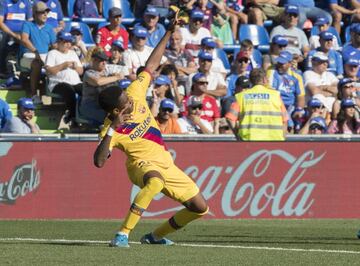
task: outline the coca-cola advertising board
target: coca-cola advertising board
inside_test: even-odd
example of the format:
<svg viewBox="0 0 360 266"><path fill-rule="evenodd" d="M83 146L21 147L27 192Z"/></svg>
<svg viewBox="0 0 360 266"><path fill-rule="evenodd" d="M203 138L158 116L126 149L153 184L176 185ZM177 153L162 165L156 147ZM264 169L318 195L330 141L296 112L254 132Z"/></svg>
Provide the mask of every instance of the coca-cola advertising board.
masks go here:
<svg viewBox="0 0 360 266"><path fill-rule="evenodd" d="M167 142L167 148L172 154L176 164L192 178L200 188L210 207L209 218L360 218L360 167L358 154L360 143L348 142L318 142L247 143L231 142ZM126 156L116 149L103 168L99 169L93 165L93 153L96 147L97 142L0 142L0 219L108 219L123 218L128 210L131 202L139 189L131 184L127 176L125 165ZM154 218L165 218L181 208L179 204L159 194L153 200L143 217Z"/></svg>

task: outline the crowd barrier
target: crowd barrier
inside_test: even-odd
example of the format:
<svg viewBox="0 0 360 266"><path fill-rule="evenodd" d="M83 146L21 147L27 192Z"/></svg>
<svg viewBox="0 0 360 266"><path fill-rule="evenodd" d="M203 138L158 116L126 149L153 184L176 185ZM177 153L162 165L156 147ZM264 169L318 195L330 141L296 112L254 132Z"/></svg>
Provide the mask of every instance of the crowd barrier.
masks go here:
<svg viewBox="0 0 360 266"><path fill-rule="evenodd" d="M355 138L342 138L346 141L321 141L315 137L306 141L299 139L287 142L234 142L231 136L221 136L217 137L203 136L202 141L195 141L186 137L168 136L165 142L177 165L195 180L209 204L210 210L207 218L350 218L360 218L360 167L358 156L360 144ZM99 169L93 165L93 153L97 145L96 135L38 136L33 136L29 139L18 136L0 135L0 219L116 219L124 217L138 189L129 182L124 164L126 158L120 150L115 150L109 160L103 168ZM149 218L163 218L168 217L180 208L179 204L159 194L155 198L143 216Z"/></svg>

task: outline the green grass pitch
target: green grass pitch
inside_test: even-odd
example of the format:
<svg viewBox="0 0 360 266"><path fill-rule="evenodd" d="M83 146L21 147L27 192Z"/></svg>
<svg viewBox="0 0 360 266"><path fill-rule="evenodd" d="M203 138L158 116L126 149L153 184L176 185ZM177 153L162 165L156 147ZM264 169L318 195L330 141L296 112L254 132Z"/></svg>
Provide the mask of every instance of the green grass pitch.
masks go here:
<svg viewBox="0 0 360 266"><path fill-rule="evenodd" d="M140 245L139 240L143 234L149 232L163 221L155 220L142 220L130 236L131 247L127 249L110 248L107 243L113 236L120 223L119 221L69 220L0 220L0 265L138 265L180 265L184 266L195 265L360 265L360 240L355 236L360 228L360 220L240 220L206 220L196 221L180 231L168 236L178 244L170 247L146 245Z"/></svg>

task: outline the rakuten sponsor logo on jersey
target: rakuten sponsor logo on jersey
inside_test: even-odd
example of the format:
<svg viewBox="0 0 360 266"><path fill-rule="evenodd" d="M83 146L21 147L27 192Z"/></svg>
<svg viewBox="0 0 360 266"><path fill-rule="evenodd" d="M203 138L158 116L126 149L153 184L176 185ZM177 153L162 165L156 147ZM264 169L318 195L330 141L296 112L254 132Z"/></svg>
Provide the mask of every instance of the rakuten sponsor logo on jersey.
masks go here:
<svg viewBox="0 0 360 266"><path fill-rule="evenodd" d="M141 136L145 133L148 128L149 125L151 121L151 116L149 115L140 125L136 127L130 135L129 135L131 140L133 140Z"/></svg>

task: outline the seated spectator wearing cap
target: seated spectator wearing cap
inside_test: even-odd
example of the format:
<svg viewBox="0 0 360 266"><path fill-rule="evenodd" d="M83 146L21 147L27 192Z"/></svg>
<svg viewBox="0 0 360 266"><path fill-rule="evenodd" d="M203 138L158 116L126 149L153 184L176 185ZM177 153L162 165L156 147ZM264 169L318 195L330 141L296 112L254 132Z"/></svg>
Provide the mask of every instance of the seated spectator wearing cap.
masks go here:
<svg viewBox="0 0 360 266"><path fill-rule="evenodd" d="M248 70L249 72L253 69L257 68L261 68L262 64L262 57L260 52L254 48L254 46L251 40L247 39L244 39L240 44L240 51L238 52L244 52L245 56L250 59L250 62L248 66ZM234 61L236 58L235 56Z"/></svg>
<svg viewBox="0 0 360 266"><path fill-rule="evenodd" d="M74 10L74 17L81 18L98 18L100 17L96 3L96 1L92 0L77 0L75 1Z"/></svg>
<svg viewBox="0 0 360 266"><path fill-rule="evenodd" d="M319 28L318 29L319 34L316 35L312 35L309 40L310 48L311 50L318 49L316 48L320 47L320 36L318 35L322 32L326 32L329 30L330 26L330 22L327 17L320 17L315 21L314 26ZM339 49L340 51L340 46L337 38L334 36L332 39L332 48L338 51Z"/></svg>
<svg viewBox="0 0 360 266"><path fill-rule="evenodd" d="M21 39L21 33L22 27L24 22L32 19L31 3L27 0L5 0L1 2L0 13L0 54L2 55L0 58L0 73L2 76L2 78L8 78L10 74L11 70L7 69L7 56L11 51L17 53L18 49L18 45ZM17 42L9 46L9 43L16 41Z"/></svg>
<svg viewBox="0 0 360 266"><path fill-rule="evenodd" d="M211 70L212 72L216 72L222 74L224 77L225 78L227 74L227 72L221 59L218 58L216 50L217 45L214 39L209 37L206 37L201 40L201 50L204 51L205 51L211 54L213 58L212 66Z"/></svg>
<svg viewBox="0 0 360 266"><path fill-rule="evenodd" d="M109 59L109 63L111 64L123 66L125 67L126 66L124 58L124 54L125 50L121 41L114 41L111 48L111 55Z"/></svg>
<svg viewBox="0 0 360 266"><path fill-rule="evenodd" d="M349 2L353 3L357 1L347 1L329 0L328 2L327 0L328 7L324 7L331 12L334 22L333 20L333 25L339 34L341 33L341 22L344 21L349 20L352 18L348 18L353 15L358 16L360 13L360 6L357 2L355 6L345 2ZM346 19L344 19L345 16L350 16Z"/></svg>
<svg viewBox="0 0 360 266"><path fill-rule="evenodd" d="M291 66L292 56L288 51L283 51L276 59L276 64L274 69L269 69L266 74L269 82L269 86L279 91L282 100L289 116L288 121L288 131L293 133L294 127L294 122L292 118L296 119L300 119L304 113L305 99L305 95L304 91L301 91L298 81L292 76L288 74L289 69Z"/></svg>
<svg viewBox="0 0 360 266"><path fill-rule="evenodd" d="M182 41L182 36L180 30L175 30L172 34L169 41L169 45L164 54L167 58L169 62L175 65L179 73L179 81L185 84L188 75L197 71L197 67L193 57L190 51L186 49L181 45Z"/></svg>
<svg viewBox="0 0 360 266"><path fill-rule="evenodd" d="M213 97L222 97L226 95L226 83L222 75L218 73L214 72L211 71L213 58L211 54L207 52L203 51L200 51L198 56L199 62L199 67L198 71L203 74L206 78L208 82L207 90L203 92ZM192 85L193 77L197 74L192 74L188 76L190 77L189 78L186 86L187 90L191 89Z"/></svg>
<svg viewBox="0 0 360 266"><path fill-rule="evenodd" d="M195 9L191 11L189 25L180 28L180 30L182 37L182 46L192 52L192 55L196 57L200 48L201 40L206 37L212 37L210 31L204 27L203 26L204 18L204 14L201 10Z"/></svg>
<svg viewBox="0 0 360 266"><path fill-rule="evenodd" d="M82 116L92 121L94 126L98 126L102 124L104 120L106 114L99 105L98 101L99 93L108 86L117 85L118 80L123 80L124 76L121 72L117 72L118 69L114 68L109 68L107 65L108 56L102 51L98 51L94 53L93 52L90 68L85 71L83 78L83 82L82 97L79 110L81 115Z"/></svg>
<svg viewBox="0 0 360 266"><path fill-rule="evenodd" d="M48 78L49 78L48 89L51 92L61 95L65 101L68 112L65 121L68 122L75 118L76 112L76 94L82 95L82 83L80 77L83 73L83 66L74 50L71 50L73 40L73 36L68 32L61 31L57 35L57 44L56 49L51 50L48 54L45 63L45 67Z"/></svg>
<svg viewBox="0 0 360 266"><path fill-rule="evenodd" d="M211 133L220 134L214 130L212 124L206 119L202 118L203 102L198 96L192 95L186 99L185 105L187 111L185 115L178 119L178 123L180 127L182 133L189 134L213 134Z"/></svg>
<svg viewBox="0 0 360 266"><path fill-rule="evenodd" d="M343 60L346 61L350 58L352 58L358 54L360 50L360 23L355 23L350 26L350 42L344 45L344 46L342 50Z"/></svg>
<svg viewBox="0 0 360 266"><path fill-rule="evenodd" d="M131 83L131 80L129 79L121 79L118 83L119 88L125 90L128 88Z"/></svg>
<svg viewBox="0 0 360 266"><path fill-rule="evenodd" d="M49 24L46 24L47 16L50 10L43 1L33 4L33 16L34 20L30 22L24 22L21 35L20 58L20 66L26 69L30 69L30 90L26 92L28 96L35 96L39 85L41 70L46 58L50 46L54 44L56 40L56 36L54 30ZM35 97L37 103L41 100L37 97Z"/></svg>
<svg viewBox="0 0 360 266"><path fill-rule="evenodd" d="M10 108L7 102L6 102L0 98L0 132L2 132L2 130L7 121L9 121L12 117L12 113Z"/></svg>
<svg viewBox="0 0 360 266"><path fill-rule="evenodd" d="M264 70L266 70L270 67L276 64L275 60L279 55L281 51L285 50L288 44L288 41L284 36L280 35L275 35L272 39L272 40L270 44L270 49L268 54L264 54L262 58L263 60L263 64L262 66Z"/></svg>
<svg viewBox="0 0 360 266"><path fill-rule="evenodd" d="M156 8L158 12L159 12L161 17L166 17L168 14L168 10L172 1L170 0L136 0L132 2L134 2L134 6L133 8L135 17L141 17L143 14L147 6L150 6Z"/></svg>
<svg viewBox="0 0 360 266"><path fill-rule="evenodd" d="M84 42L82 39L83 37L83 32L80 26L73 26L72 28L71 26L70 32L73 37L73 40L71 49L74 50L77 55L82 63L84 63L87 56L87 53L88 51Z"/></svg>
<svg viewBox="0 0 360 266"><path fill-rule="evenodd" d="M322 31L319 35L320 46L314 50L310 51L306 60L306 68L307 70L312 68L312 56L318 52L321 52L325 54L328 58L328 66L327 71L332 72L335 76L339 77L339 78L343 76L344 71L343 66L343 62L342 57L340 53L333 49L333 40L337 38L331 33L327 31Z"/></svg>
<svg viewBox="0 0 360 266"><path fill-rule="evenodd" d="M230 74L229 75L226 80L227 86L227 92L226 96L229 96L234 95L236 86L235 84L237 79L242 76L249 77L249 73L250 73L249 69L250 59L248 56L248 54L243 51L240 51L237 55L234 63L234 67Z"/></svg>
<svg viewBox="0 0 360 266"><path fill-rule="evenodd" d="M332 111L332 107L338 92L337 89L338 80L335 75L327 70L328 64L328 56L321 52L316 52L312 58L312 70L307 70L304 75L305 86L310 93L310 96L317 98L321 101L330 113Z"/></svg>
<svg viewBox="0 0 360 266"><path fill-rule="evenodd" d="M219 124L218 124L220 117L220 111L217 103L215 99L211 96L209 96L207 92L209 83L205 74L200 72L195 74L192 78L191 95L199 97L202 103L202 107L201 118L205 119L211 123L214 129L215 134L218 134ZM183 110L185 110L184 114L186 114L186 102L189 96L184 98L183 103Z"/></svg>
<svg viewBox="0 0 360 266"><path fill-rule="evenodd" d="M11 119L6 122L2 131L4 133L30 134L39 134L40 130L39 126L31 120L35 117L35 106L31 98L20 98L17 103L17 116L12 117Z"/></svg>
<svg viewBox="0 0 360 266"><path fill-rule="evenodd" d="M333 134L360 134L360 122L356 117L355 115L356 111L355 107L356 105L355 101L352 99L345 99L341 101L341 107L340 111L337 116L336 120L332 120L329 126L328 133Z"/></svg>
<svg viewBox="0 0 360 266"><path fill-rule="evenodd" d="M263 27L265 19L266 20L271 20L278 24L281 22L281 19L284 12L284 8L279 6L279 0L263 0L259 1L255 0L249 0L251 1L247 1L248 5L248 12L249 20L250 24L255 24Z"/></svg>
<svg viewBox="0 0 360 266"><path fill-rule="evenodd" d="M110 24L106 26L99 29L96 36L96 45L102 48L105 52L108 57L112 55L110 51L112 43L117 40L122 41L125 49L129 48L128 47L129 36L127 30L121 27L122 15L122 10L117 7L113 7L108 11L108 15Z"/></svg>
<svg viewBox="0 0 360 266"><path fill-rule="evenodd" d="M324 10L318 7L314 0L300 0L302 1L296 0L285 0L284 3L286 7L286 5L293 6L298 6L299 10L299 18L298 27L302 29L304 24L307 19L314 21L319 17L327 17L331 25L332 19L332 18L330 14Z"/></svg>
<svg viewBox="0 0 360 266"><path fill-rule="evenodd" d="M294 128L296 129L293 131L297 134L308 134L308 132L309 120L314 117L320 116L325 119L326 123L330 122L330 114L322 103L321 101L316 98L312 98L307 102L307 106L305 109L304 115L298 118L293 118L294 124Z"/></svg>
<svg viewBox="0 0 360 266"><path fill-rule="evenodd" d="M327 132L327 127L326 122L324 118L320 116L315 116L308 120L308 121L300 131L300 134L305 135L309 134L312 135L317 135L326 134Z"/></svg>
<svg viewBox="0 0 360 266"><path fill-rule="evenodd" d="M147 29L141 26L137 26L132 30L130 38L132 45L132 47L127 50L124 54L124 58L125 64L128 67L131 79L136 79L136 72L139 67L144 66L146 62L154 48L147 46L146 43L148 35ZM164 64L167 60L166 56L162 56L160 64Z"/></svg>
<svg viewBox="0 0 360 266"><path fill-rule="evenodd" d="M159 42L164 35L166 31L163 25L159 23L159 13L158 11L155 7L149 6L145 9L142 22L136 24L135 27L140 26L141 26L147 29L148 33L146 44L148 46L154 48Z"/></svg>
<svg viewBox="0 0 360 266"><path fill-rule="evenodd" d="M360 98L358 95L354 86L354 82L355 81L350 78L344 78L339 81L338 86L338 90L337 99L334 103L333 105L332 116L331 114L332 119L336 119L339 112L341 108L341 101L348 99L352 99L356 103L355 108L357 112L356 113L356 118L359 118L360 102Z"/></svg>
<svg viewBox="0 0 360 266"><path fill-rule="evenodd" d="M174 101L176 105L177 108L180 108L182 106L182 102L185 95L185 88L182 84L178 82L178 75L179 77L178 71L175 65L171 64L166 64L161 70L160 74L163 75L167 76L170 80L171 82L170 86L170 90L167 92L166 97Z"/></svg>
<svg viewBox="0 0 360 266"><path fill-rule="evenodd" d="M285 7L284 20L282 24L272 29L270 36L271 41L275 35L282 35L288 40L288 44L287 49L290 51L297 54L303 54L305 58L309 50L309 43L307 38L303 30L297 27L299 20L299 7L295 5L289 5Z"/></svg>
<svg viewBox="0 0 360 266"><path fill-rule="evenodd" d="M213 0L212 16L213 20L212 21L210 30L212 35L213 36L217 39L221 41L222 44L225 44L230 45L234 43L234 38L229 21L229 17L226 11L226 7L224 2L220 2L218 3L214 1Z"/></svg>
<svg viewBox="0 0 360 266"><path fill-rule="evenodd" d="M360 62L360 51L358 52L353 52L353 53L352 57L348 57L345 61L344 59L344 77L350 78L354 80L356 89L357 88L360 88L360 78L359 74L360 68L359 70Z"/></svg>
<svg viewBox="0 0 360 266"><path fill-rule="evenodd" d="M168 99L163 99L160 103L159 112L156 118L155 119L159 127L162 134L182 134L182 132L176 118L171 114L174 112L175 104L172 100Z"/></svg>
<svg viewBox="0 0 360 266"><path fill-rule="evenodd" d="M49 12L47 16L47 19L46 24L50 25L56 33L64 29L65 25L65 23L63 20L64 16L63 15L62 8L60 3L59 0L35 0L34 3L35 6L38 2L42 2L45 3L49 10Z"/></svg>
<svg viewBox="0 0 360 266"><path fill-rule="evenodd" d="M154 117L156 117L159 111L160 102L164 99L169 98L167 96L171 95L170 89L171 83L171 81L169 77L165 75L159 75L154 81L154 86L152 90L152 97L151 101L150 106L151 111ZM174 113L176 114L178 113L178 109L176 109Z"/></svg>

